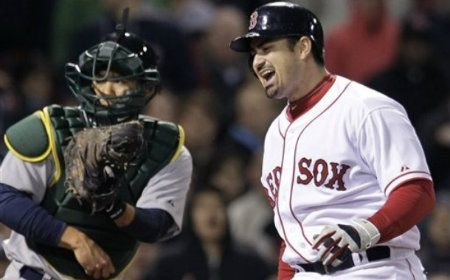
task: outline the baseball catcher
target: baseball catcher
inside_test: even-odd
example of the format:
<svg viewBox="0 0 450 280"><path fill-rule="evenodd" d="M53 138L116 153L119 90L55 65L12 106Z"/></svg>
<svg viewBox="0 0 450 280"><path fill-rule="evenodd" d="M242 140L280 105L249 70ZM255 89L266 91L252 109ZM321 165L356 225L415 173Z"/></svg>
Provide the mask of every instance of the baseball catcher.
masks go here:
<svg viewBox="0 0 450 280"><path fill-rule="evenodd" d="M191 157L184 145L184 134L181 126L140 114L142 109L159 92L161 81L157 64L157 57L151 45L138 36L125 31L124 25L118 25L115 32L81 54L77 63L67 63L65 75L68 85L80 103L77 107L50 105L9 127L4 138L9 151L2 163L0 174L0 222L13 229L10 239L4 242L3 247L11 262L3 279L121 279L124 271L135 255L140 242L156 242L173 237L181 231L186 198L192 171Z"/></svg>

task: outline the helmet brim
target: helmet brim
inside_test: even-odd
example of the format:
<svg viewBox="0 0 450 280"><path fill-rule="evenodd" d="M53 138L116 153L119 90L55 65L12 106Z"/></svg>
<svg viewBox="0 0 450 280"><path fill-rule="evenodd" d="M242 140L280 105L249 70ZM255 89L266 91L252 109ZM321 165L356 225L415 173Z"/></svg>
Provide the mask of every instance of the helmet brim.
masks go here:
<svg viewBox="0 0 450 280"><path fill-rule="evenodd" d="M235 51L240 52L250 52L251 50L251 46L250 46L252 39L257 38L263 37L267 37L267 35L263 36L258 32L249 32L245 34L234 39L230 42L230 48Z"/></svg>
<svg viewBox="0 0 450 280"><path fill-rule="evenodd" d="M230 48L235 51L240 52L250 52L251 50L251 44L252 40L257 38L266 39L288 38L291 37L300 36L298 37L304 36L308 36L307 34L297 33L291 33L281 34L274 32L264 32L266 33L258 32L250 32L242 36L236 38L230 42ZM312 41L314 41L313 39L309 37Z"/></svg>

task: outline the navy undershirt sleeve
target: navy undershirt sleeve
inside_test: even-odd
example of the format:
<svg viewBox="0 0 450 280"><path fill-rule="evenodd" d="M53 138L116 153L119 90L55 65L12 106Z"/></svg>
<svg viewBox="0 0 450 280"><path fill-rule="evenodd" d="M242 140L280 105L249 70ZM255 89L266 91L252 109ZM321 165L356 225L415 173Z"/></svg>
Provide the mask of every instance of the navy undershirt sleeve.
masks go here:
<svg viewBox="0 0 450 280"><path fill-rule="evenodd" d="M158 241L161 237L165 235L167 231L171 228L174 222L173 219L169 213L161 209L147 209L135 207L135 218L128 226L121 228L126 232L137 239L144 242L151 243Z"/></svg>
<svg viewBox="0 0 450 280"><path fill-rule="evenodd" d="M64 222L56 219L52 216L43 208L35 204L31 198L26 193L18 191L18 190L8 185L0 183L0 222L17 232L25 236L25 238L49 245L57 246L66 226Z"/></svg>

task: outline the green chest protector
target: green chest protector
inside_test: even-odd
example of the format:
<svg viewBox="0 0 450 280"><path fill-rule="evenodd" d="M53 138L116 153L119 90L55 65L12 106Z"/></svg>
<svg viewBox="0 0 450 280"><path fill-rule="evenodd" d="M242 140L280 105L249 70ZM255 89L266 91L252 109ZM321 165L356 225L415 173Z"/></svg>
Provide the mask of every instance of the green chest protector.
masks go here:
<svg viewBox="0 0 450 280"><path fill-rule="evenodd" d="M24 119L8 129L5 136L5 141L10 151L23 160L30 162L39 162L51 155L55 164L55 173L49 185L41 205L46 209L56 218L81 230L97 243L111 258L116 270L114 277L124 270L136 253L138 241L120 230L110 218L100 213L91 215L88 209L83 208L70 192L66 192L65 182L63 150L73 135L86 127L80 118L80 112L77 108L52 105ZM175 124L148 118L141 118L144 128L144 136L148 144L147 153L139 158L134 166L128 169L125 177L128 185L120 189L119 197L134 206L151 177L178 156L184 141L183 129ZM83 269L78 263L71 251L29 241L29 246L41 255L57 270L62 274L81 279L88 279ZM33 139L32 143L28 139Z"/></svg>

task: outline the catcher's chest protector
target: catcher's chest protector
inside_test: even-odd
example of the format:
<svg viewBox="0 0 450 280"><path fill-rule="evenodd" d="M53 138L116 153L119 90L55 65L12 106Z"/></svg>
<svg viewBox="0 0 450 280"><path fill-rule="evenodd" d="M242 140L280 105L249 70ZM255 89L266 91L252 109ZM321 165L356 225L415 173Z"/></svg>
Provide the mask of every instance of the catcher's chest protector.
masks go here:
<svg viewBox="0 0 450 280"><path fill-rule="evenodd" d="M66 191L65 181L63 151L73 135L86 127L80 118L80 112L77 108L52 105L44 109L42 113L33 115L19 122L7 131L5 139L11 151L25 160L36 162L43 159L49 154L53 155L56 170L52 186L48 189L41 205L57 218L79 229L88 235L108 253L112 260L116 269L115 276L120 273L131 260L137 250L138 241L119 230L111 219L101 213L91 215L88 207L81 205L74 197L71 192ZM127 183L125 187L121 188L119 194L122 199L134 206L149 180L153 176L171 161L183 145L182 132L177 125L148 118L141 118L144 128L144 138L147 144L146 153L136 160L135 164L127 170L125 177ZM30 247L45 257L47 261L61 273L77 278L88 279L82 268L75 259L72 252L68 250L44 245L33 242L29 242ZM31 143L18 141L20 139L34 139Z"/></svg>

